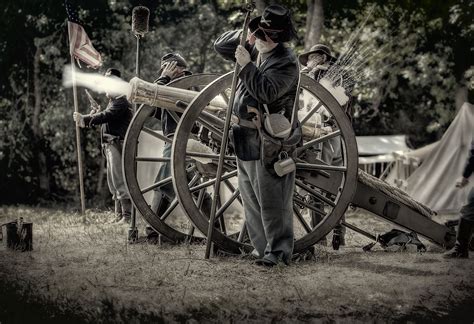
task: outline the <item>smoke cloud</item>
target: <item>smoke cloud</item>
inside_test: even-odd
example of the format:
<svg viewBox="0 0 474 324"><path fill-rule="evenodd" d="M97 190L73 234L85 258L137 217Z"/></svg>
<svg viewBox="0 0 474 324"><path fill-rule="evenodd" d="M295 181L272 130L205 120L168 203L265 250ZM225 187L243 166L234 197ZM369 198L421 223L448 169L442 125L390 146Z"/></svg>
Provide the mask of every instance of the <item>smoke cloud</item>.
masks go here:
<svg viewBox="0 0 474 324"><path fill-rule="evenodd" d="M107 77L103 75L96 73L86 73L77 71L77 68L73 73L71 65L65 65L63 72L63 86L68 88L73 86L73 74L75 77L77 87L78 86L85 87L96 92L101 93L108 93L113 96L123 95L127 95L130 91L130 86L128 82L124 81L119 78L113 77Z"/></svg>

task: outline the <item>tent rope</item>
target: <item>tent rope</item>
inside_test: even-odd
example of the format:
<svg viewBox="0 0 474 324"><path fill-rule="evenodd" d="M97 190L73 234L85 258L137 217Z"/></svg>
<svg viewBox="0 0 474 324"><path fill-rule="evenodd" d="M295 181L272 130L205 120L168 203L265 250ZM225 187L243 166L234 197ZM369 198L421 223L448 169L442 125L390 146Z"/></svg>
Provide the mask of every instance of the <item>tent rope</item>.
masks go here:
<svg viewBox="0 0 474 324"><path fill-rule="evenodd" d="M374 189L379 191L388 196L396 200L426 217L429 218L436 215L436 213L428 207L410 197L409 195L400 189L389 184L359 169L358 176L359 181L364 184Z"/></svg>

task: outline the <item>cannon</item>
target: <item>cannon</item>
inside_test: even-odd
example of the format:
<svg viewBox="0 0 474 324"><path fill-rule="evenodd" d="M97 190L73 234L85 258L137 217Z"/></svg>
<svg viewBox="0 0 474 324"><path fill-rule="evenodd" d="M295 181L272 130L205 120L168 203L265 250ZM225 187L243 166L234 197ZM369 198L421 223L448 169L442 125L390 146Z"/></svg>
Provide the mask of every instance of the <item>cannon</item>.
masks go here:
<svg viewBox="0 0 474 324"><path fill-rule="evenodd" d="M160 86L137 79L131 81L132 87L128 97L132 102L143 104L132 120L125 139L123 153L124 177L133 203L146 222L167 239L177 242L205 239L210 224L206 201L214 196L213 186L217 180L221 182L216 214L216 221L213 225L212 241L220 250L237 254L253 250L247 237L239 190L236 180L238 176L235 159L231 146L226 150L222 167L224 172L220 179L216 179L220 145L223 137L224 117L229 97L233 71L221 76L210 74L201 74L185 77L174 81L166 86ZM434 214L430 209L413 200L402 191L390 186L358 169L358 156L356 138L350 121L338 101L327 88L302 73L300 79L301 96L312 98L313 103L300 119L305 135L303 145L299 147L294 158L296 165L296 179L294 191L294 210L295 253L303 252L327 235L338 223L350 205L366 209L378 217L415 232L438 245L449 248L454 245L456 232L452 229L431 219ZM173 139L165 137L154 124L153 105L169 110L179 123ZM176 195L166 210L158 216L150 207L151 193L155 189L172 184ZM341 139L342 164L338 166L328 165L319 157L320 144L337 137ZM336 123L332 131L322 136L312 136L311 118L320 107L325 107ZM162 163L171 163L172 176L154 182L158 166ZM164 143L172 144L171 157L164 157L159 154ZM323 219L314 225L307 210L318 213ZM145 175L139 173L145 168L152 170ZM357 230L354 226L344 223L348 227Z"/></svg>

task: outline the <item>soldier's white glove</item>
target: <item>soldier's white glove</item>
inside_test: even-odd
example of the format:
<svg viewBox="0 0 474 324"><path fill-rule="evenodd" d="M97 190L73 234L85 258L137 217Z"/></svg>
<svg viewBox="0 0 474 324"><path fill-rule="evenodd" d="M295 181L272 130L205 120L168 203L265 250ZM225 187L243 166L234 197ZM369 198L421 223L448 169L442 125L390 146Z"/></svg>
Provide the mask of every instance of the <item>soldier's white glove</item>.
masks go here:
<svg viewBox="0 0 474 324"><path fill-rule="evenodd" d="M321 130L322 135L326 135L332 132L333 130L331 126L324 126L326 127L322 127Z"/></svg>
<svg viewBox="0 0 474 324"><path fill-rule="evenodd" d="M317 110L317 114L318 113L322 116L327 117L325 118L330 118L331 116L331 115L328 111L323 105L322 107L321 107Z"/></svg>
<svg viewBox="0 0 474 324"><path fill-rule="evenodd" d="M168 77L169 79L173 79L177 76L178 72L177 63L176 61L171 61L173 62L166 62L163 66L161 77Z"/></svg>
<svg viewBox="0 0 474 324"><path fill-rule="evenodd" d="M251 58L249 53L243 46L239 45L238 46L235 53L235 57L238 64L242 67L246 66L250 61L251 63Z"/></svg>
<svg viewBox="0 0 474 324"><path fill-rule="evenodd" d="M85 127L84 116L81 114L77 112L74 112L73 114L73 118L76 123L79 127L83 128Z"/></svg>

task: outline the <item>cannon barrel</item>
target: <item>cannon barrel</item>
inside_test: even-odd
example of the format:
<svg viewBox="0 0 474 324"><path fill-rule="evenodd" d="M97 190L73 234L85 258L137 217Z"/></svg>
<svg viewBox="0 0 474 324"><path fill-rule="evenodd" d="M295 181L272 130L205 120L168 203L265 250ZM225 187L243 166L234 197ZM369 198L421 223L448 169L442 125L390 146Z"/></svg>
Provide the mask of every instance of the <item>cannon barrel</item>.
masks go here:
<svg viewBox="0 0 474 324"><path fill-rule="evenodd" d="M130 80L130 89L127 98L130 102L138 104L145 104L151 106L158 107L178 112L183 112L183 108L175 104L179 101L188 104L200 93L198 91L188 90L166 86L148 82L136 77L135 77ZM220 96L212 100L206 108L206 110L212 112L223 111L227 108L227 104Z"/></svg>
<svg viewBox="0 0 474 324"><path fill-rule="evenodd" d="M161 85L145 81L137 77L130 79L130 89L127 97L130 102L138 104L145 104L151 106L158 107L182 113L185 108L177 102L183 102L188 105L199 93L198 91L189 90ZM223 121L214 115L217 112L221 112L227 110L227 103L220 95L211 100L204 110L210 113L203 116L203 118L218 128L223 128ZM310 139L320 136L315 136L315 124L308 120L302 127L302 131L305 138Z"/></svg>

